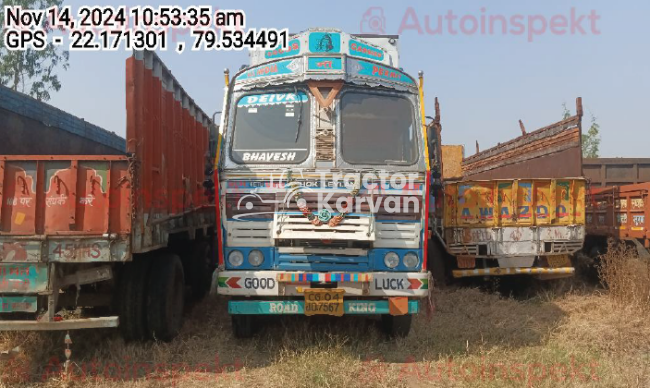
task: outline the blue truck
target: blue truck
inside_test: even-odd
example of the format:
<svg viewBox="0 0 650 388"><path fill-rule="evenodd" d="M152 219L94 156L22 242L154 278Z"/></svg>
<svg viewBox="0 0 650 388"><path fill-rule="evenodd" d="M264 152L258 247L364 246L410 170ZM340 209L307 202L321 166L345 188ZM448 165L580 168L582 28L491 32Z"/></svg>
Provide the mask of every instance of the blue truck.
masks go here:
<svg viewBox="0 0 650 388"><path fill-rule="evenodd" d="M420 300L428 296L430 275L427 269L428 212L430 188L440 176L438 166L429 166L438 147L429 143L423 105L422 76L415 78L405 73L398 65L398 36L376 35L351 35L335 29L310 29L291 37L285 49L250 52L251 63L231 77L226 70L226 87L221 119L215 182L218 182L219 265L213 280L218 294L229 297L228 310L232 317L233 334L237 337L249 337L256 331L260 315L372 315L381 317L382 326L390 336L407 336L410 330L413 315L419 312Z"/></svg>

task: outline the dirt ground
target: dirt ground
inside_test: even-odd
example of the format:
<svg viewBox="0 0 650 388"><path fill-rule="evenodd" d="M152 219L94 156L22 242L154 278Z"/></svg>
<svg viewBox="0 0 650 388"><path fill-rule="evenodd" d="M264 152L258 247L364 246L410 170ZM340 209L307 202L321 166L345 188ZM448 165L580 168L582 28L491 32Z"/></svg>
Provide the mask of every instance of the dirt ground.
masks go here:
<svg viewBox="0 0 650 388"><path fill-rule="evenodd" d="M292 317L263 321L264 329L252 340L237 340L232 337L225 301L211 297L190 310L181 336L171 343L125 344L113 330L72 332L72 363L67 378L62 373L65 356L64 333L5 333L0 335L0 350L20 349L11 359L2 361L2 387L25 386L52 387L79 386L110 388L123 387L339 387L523 387L650 387L650 321L647 314L613 301L602 288L586 287L560 292L542 288L533 297L516 298L493 292L466 287L435 292L435 314L417 316L411 335L407 339L389 340L379 330L377 320L347 317L334 319Z"/></svg>

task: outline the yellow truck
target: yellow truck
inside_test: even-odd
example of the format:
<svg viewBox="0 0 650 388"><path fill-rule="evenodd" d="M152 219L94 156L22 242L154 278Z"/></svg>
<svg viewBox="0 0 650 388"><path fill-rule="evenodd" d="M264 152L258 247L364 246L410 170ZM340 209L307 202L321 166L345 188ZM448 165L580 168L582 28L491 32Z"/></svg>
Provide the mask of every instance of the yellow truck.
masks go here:
<svg viewBox="0 0 650 388"><path fill-rule="evenodd" d="M468 158L458 157L463 150L457 146L443 146L439 162L442 166L443 182L442 189L435 194L436 210L431 216L430 268L437 281L442 282L447 274L455 278L512 275L534 275L543 280L571 276L575 271L570 258L583 247L585 236L585 207L586 181L581 176L581 102L578 98L578 115L528 134L522 126L522 136Z"/></svg>
<svg viewBox="0 0 650 388"><path fill-rule="evenodd" d="M540 275L545 278L566 276L574 273L569 256L582 248L585 235L585 182L582 178L571 179L499 180L455 182L446 184L444 190L444 216L441 234L448 252L456 257L458 269L451 271L454 277L527 274Z"/></svg>

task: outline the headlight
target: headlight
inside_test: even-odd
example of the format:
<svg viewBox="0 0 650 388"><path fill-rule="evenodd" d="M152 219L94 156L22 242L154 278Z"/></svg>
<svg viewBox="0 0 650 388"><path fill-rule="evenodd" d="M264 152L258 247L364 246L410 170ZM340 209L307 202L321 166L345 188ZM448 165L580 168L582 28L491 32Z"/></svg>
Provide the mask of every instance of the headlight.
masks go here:
<svg viewBox="0 0 650 388"><path fill-rule="evenodd" d="M394 268L398 266L399 262L399 256L394 252L389 252L384 256L384 261L385 265L389 268Z"/></svg>
<svg viewBox="0 0 650 388"><path fill-rule="evenodd" d="M237 250L235 250L229 253L228 259L229 263L234 267L238 267L242 265L244 261L243 253Z"/></svg>
<svg viewBox="0 0 650 388"><path fill-rule="evenodd" d="M256 267L260 266L263 262L264 261L264 257L263 253L259 250L251 250L248 256L248 261L251 265Z"/></svg>
<svg viewBox="0 0 650 388"><path fill-rule="evenodd" d="M404 265L409 268L414 268L419 264L419 260L418 256L414 253L410 252L406 254L405 255L403 259Z"/></svg>

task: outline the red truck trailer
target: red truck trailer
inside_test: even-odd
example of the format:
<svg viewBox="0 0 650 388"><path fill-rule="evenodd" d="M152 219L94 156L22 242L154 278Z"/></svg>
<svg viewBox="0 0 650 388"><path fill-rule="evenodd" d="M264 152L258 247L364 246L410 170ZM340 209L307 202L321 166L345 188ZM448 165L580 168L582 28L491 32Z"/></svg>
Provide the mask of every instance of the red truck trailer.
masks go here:
<svg viewBox="0 0 650 388"><path fill-rule="evenodd" d="M20 154L2 153L0 160L0 330L62 330L119 326L125 338L131 340L153 338L170 341L180 330L185 297L201 298L209 289L212 271L216 266L212 252L215 235L215 213L212 175L213 157L210 153L210 133L214 130L211 120L191 99L154 52L135 52L126 62L126 99L127 121L125 149L119 153L120 142L77 118L22 95L3 92L0 102L0 117L14 117L0 122L6 125L20 115L24 125L39 125L47 118L61 129L60 136L71 136L70 144L89 153L73 155L62 151L57 132L37 132L52 138L33 138L35 153L29 153L30 144L20 143ZM22 127L2 126L0 132L10 138L28 130ZM52 154L42 152L47 143L52 143ZM34 109L23 109L26 104Z"/></svg>
<svg viewBox="0 0 650 388"><path fill-rule="evenodd" d="M583 169L585 177L589 180L592 187L609 187L650 182L650 158L585 158L583 161Z"/></svg>
<svg viewBox="0 0 650 388"><path fill-rule="evenodd" d="M613 238L620 241L624 241L635 246L640 257L650 258L650 228L648 224L650 217L650 202L648 196L650 192L650 183L640 183L627 185L607 187L592 187L587 198L587 213L586 217L587 231L585 250L589 256L595 257L606 251L608 244L608 239Z"/></svg>

